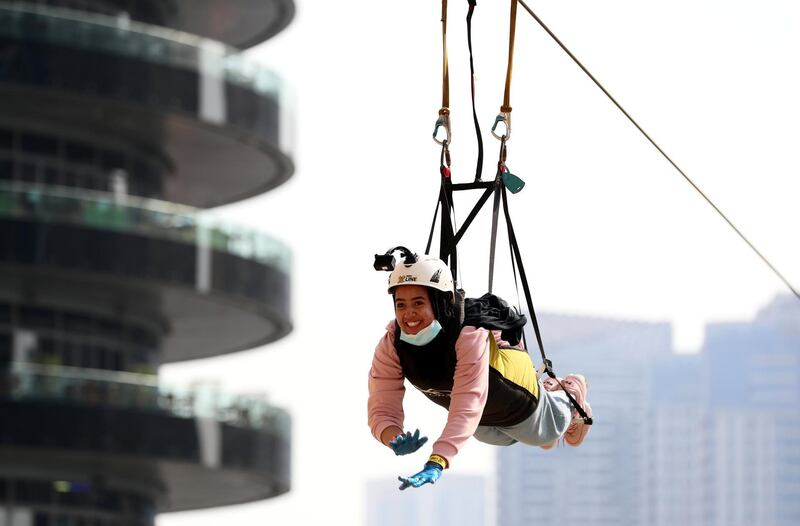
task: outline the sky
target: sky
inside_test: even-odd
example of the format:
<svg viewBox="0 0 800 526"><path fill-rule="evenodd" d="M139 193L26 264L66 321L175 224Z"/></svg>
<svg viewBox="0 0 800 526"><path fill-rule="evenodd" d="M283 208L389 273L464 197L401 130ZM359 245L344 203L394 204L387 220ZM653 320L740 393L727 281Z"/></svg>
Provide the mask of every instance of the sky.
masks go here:
<svg viewBox="0 0 800 526"><path fill-rule="evenodd" d="M302 524L362 524L367 480L390 480L419 471L427 451L399 459L373 439L366 424L367 375L374 348L393 312L385 288L387 275L372 270L373 256L399 244L423 252L437 196L439 148L430 138L441 102L440 2L298 1L296 19L284 32L250 52L250 56L279 72L291 88L294 112L291 152L297 168L292 180L267 194L214 212L226 219L271 234L293 248L293 332L278 343L233 355L163 367L162 380L169 384L205 380L233 393L261 392L293 414L293 490L287 495L260 503L160 516L158 526L205 526L226 521L244 526L287 520ZM673 323L675 352L697 352L707 323L751 319L759 309L787 288L528 15L519 8L512 91L512 135L508 145L507 167L527 183L509 204L537 311ZM632 116L796 288L800 287L799 207L800 79L800 5L786 1L730 1L611 2L531 0L528 4ZM492 179L499 143L488 133L502 101L507 51L508 2L479 1L473 21L477 106L485 148L484 179ZM464 2L450 1L448 32L451 89L453 180L466 183L474 178L476 147L470 102ZM485 293L488 264L489 208L460 244L461 284L472 297ZM444 423L444 413L408 390L405 423L436 440ZM460 453L450 473L492 475L493 450L474 441ZM494 291L514 301L516 295L501 231ZM478 195L461 191L454 206L460 222Z"/></svg>

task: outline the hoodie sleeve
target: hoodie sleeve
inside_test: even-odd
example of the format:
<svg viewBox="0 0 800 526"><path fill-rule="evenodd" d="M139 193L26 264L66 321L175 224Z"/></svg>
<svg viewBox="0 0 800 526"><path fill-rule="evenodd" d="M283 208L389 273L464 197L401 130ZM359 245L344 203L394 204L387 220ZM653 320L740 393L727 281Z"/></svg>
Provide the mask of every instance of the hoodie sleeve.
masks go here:
<svg viewBox="0 0 800 526"><path fill-rule="evenodd" d="M479 424L488 395L489 354L488 341L488 330L480 328L468 326L463 328L455 344L457 359L453 387L446 425L440 437L433 445L433 453L446 458L449 466L453 458L474 433Z"/></svg>
<svg viewBox="0 0 800 526"><path fill-rule="evenodd" d="M402 404L405 390L403 372L394 345L394 321L387 326L386 333L377 345L369 374L368 386L369 390L368 405L368 424L374 437L379 441L382 433L387 427L394 425L403 429L404 416Z"/></svg>

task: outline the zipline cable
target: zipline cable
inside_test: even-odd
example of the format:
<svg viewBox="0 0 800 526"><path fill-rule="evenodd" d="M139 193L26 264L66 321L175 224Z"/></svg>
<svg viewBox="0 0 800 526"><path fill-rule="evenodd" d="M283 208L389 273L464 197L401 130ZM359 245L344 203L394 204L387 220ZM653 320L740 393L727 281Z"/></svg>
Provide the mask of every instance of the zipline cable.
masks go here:
<svg viewBox="0 0 800 526"><path fill-rule="evenodd" d="M727 223L739 236L759 257L791 291L800 301L800 293L791 284L777 269L749 240L685 173L644 130L602 85L561 41L528 6L523 0L517 0L523 7L549 35L569 56L610 100L661 154Z"/></svg>

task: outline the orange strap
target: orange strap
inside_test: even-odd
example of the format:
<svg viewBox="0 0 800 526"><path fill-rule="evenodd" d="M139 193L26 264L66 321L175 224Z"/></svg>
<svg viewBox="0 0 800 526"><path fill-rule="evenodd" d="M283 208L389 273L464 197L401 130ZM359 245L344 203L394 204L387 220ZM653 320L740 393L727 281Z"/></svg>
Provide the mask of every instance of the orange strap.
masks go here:
<svg viewBox="0 0 800 526"><path fill-rule="evenodd" d="M443 154L447 152L448 162L449 166L449 153L447 149L451 139L450 135L451 131L450 127L449 92L449 73L446 40L447 10L447 0L442 0L442 13L441 17L442 29L443 68L442 78L442 105L439 111L433 134L434 141L441 145L443 149ZM440 127L444 127L446 134L444 140L438 140L437 135Z"/></svg>
<svg viewBox="0 0 800 526"><path fill-rule="evenodd" d="M440 114L446 114L449 110L449 75L448 60L446 40L447 10L447 0L442 0L442 13L441 17L442 27L443 68L442 97L442 107L440 110Z"/></svg>
<svg viewBox="0 0 800 526"><path fill-rule="evenodd" d="M503 104L500 110L501 113L510 113L512 109L510 105L510 94L512 74L513 57L515 36L516 18L517 12L518 0L511 0L509 39L509 44L508 61L504 95Z"/></svg>

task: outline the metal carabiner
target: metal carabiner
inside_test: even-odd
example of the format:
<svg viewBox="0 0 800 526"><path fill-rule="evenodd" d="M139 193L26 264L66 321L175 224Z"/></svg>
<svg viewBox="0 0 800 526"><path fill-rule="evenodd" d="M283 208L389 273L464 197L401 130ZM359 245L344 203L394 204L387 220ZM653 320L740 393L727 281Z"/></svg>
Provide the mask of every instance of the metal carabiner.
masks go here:
<svg viewBox="0 0 800 526"><path fill-rule="evenodd" d="M436 143L443 146L446 144L450 144L451 138L451 132L449 111L445 108L441 109L438 116L433 134L433 138ZM437 137L440 127L444 127L446 136L444 140L439 140Z"/></svg>
<svg viewBox="0 0 800 526"><path fill-rule="evenodd" d="M499 140L509 140L511 133L510 116L510 112L500 112L497 116L491 130L492 135ZM495 130L500 122L501 122L505 125L506 133L502 135L498 135Z"/></svg>

